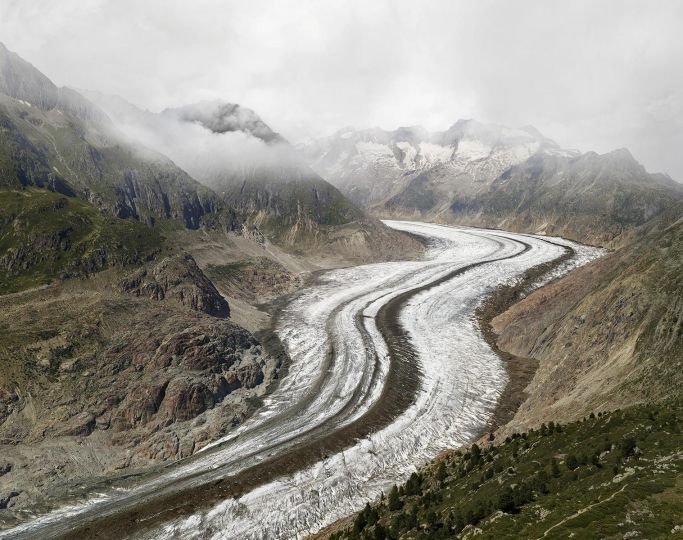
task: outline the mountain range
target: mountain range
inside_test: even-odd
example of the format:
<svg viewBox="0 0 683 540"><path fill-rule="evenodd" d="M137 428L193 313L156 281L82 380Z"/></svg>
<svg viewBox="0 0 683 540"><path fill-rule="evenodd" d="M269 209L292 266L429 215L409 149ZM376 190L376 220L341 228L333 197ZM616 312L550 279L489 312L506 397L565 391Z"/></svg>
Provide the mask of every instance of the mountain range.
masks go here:
<svg viewBox="0 0 683 540"><path fill-rule="evenodd" d="M649 174L625 148L602 155L563 149L532 127L516 129L469 120L460 120L444 132L429 132L417 126L387 131L378 128L365 130L343 129L331 136L299 145L299 149L313 168L335 185L352 200L375 215L386 217L419 219L563 236L572 239L598 245L620 246L629 243L632 229L647 226L683 199L683 186L663 174Z"/></svg>
<svg viewBox="0 0 683 540"><path fill-rule="evenodd" d="M302 280L299 274L325 267L380 260L421 251L421 243L370 218L295 157L291 147L248 109L221 103L192 105L156 115L125 105L150 123L135 130L76 90L58 87L34 67L0 44L0 302L4 314L0 321L0 463L0 507L41 506L44 495L74 482L188 456L246 418L278 379L284 355L269 329L272 316L257 305L293 290ZM176 154L178 140L193 152ZM4 474L14 468L23 474Z"/></svg>
<svg viewBox="0 0 683 540"><path fill-rule="evenodd" d="M105 111L118 127L132 138L168 156L191 175L219 195L222 201L239 212L246 224L257 228L276 243L295 249L314 249L317 244L328 242L336 227L352 226L372 242L372 236L390 237L395 235L376 220L369 218L335 188L311 169L284 138L266 125L254 111L236 104L220 102L203 102L153 113L138 108L119 97L84 91L85 95Z"/></svg>

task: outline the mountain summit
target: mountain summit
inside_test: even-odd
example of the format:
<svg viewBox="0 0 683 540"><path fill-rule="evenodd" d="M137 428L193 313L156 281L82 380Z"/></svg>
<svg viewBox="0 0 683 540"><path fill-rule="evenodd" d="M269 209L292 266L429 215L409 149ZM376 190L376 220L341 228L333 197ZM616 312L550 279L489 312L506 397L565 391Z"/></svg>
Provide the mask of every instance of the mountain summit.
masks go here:
<svg viewBox="0 0 683 540"><path fill-rule="evenodd" d="M175 118L184 122L193 122L201 125L214 133L245 132L265 142L281 142L285 140L276 133L251 109L232 103L217 101L204 101L176 108L169 108L162 111L162 115Z"/></svg>

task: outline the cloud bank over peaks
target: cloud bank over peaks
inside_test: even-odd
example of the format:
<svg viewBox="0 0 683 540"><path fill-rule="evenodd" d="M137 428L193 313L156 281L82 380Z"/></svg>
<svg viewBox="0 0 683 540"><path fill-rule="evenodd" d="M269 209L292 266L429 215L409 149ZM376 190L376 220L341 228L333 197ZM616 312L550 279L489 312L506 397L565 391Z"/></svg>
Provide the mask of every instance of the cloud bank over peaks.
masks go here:
<svg viewBox="0 0 683 540"><path fill-rule="evenodd" d="M266 124L253 110L236 104L217 101L206 101L175 108L168 108L159 113L143 110L117 96L109 96L97 92L81 91L90 99L104 109L116 126L126 137L167 156L196 179L211 187L219 189L223 186L241 181L246 178L265 174L272 180L286 181L314 174L298 156L289 143Z"/></svg>

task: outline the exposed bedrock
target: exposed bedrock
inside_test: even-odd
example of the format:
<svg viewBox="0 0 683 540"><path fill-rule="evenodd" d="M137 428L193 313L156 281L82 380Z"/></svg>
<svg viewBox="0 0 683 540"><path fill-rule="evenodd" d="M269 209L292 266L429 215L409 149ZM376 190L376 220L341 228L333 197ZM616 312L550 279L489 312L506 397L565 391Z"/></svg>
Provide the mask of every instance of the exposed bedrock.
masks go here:
<svg viewBox="0 0 683 540"><path fill-rule="evenodd" d="M186 307L218 317L228 317L230 313L228 302L222 297L213 284L204 274L198 266L192 256L188 254L181 254L170 257L166 257L153 267L140 269L127 276L120 281L120 288L125 292L157 300L169 299Z"/></svg>

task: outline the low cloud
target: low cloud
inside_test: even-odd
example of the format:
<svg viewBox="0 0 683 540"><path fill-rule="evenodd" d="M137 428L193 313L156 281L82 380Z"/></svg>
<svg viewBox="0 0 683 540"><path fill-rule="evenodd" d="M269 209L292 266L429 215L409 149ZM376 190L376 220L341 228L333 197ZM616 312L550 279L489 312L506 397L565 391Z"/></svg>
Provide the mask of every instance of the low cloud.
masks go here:
<svg viewBox="0 0 683 540"><path fill-rule="evenodd" d="M116 128L129 141L133 141L168 157L197 180L213 188L217 189L261 172L267 172L271 180L278 180L278 173L283 179L289 179L306 167L287 142L274 132L252 111L236 105L211 102L204 102L155 114L137 109L132 105L99 95L97 100L113 121ZM96 94L90 93L92 99Z"/></svg>
<svg viewBox="0 0 683 540"><path fill-rule="evenodd" d="M532 124L563 146L603 152L626 145L651 171L664 171L683 181L683 161L678 158L683 141L683 43L679 24L683 17L683 3L677 0L600 2L585 0L559 3L542 0L479 0L414 2L407 0L312 0L251 2L216 0L84 1L80 0L6 0L0 3L0 35L5 43L60 84L92 88L119 95L154 111L207 99L220 99L247 105L291 141L328 134L344 126L392 128L420 123L430 130L445 129L459 118L471 118L513 126Z"/></svg>

